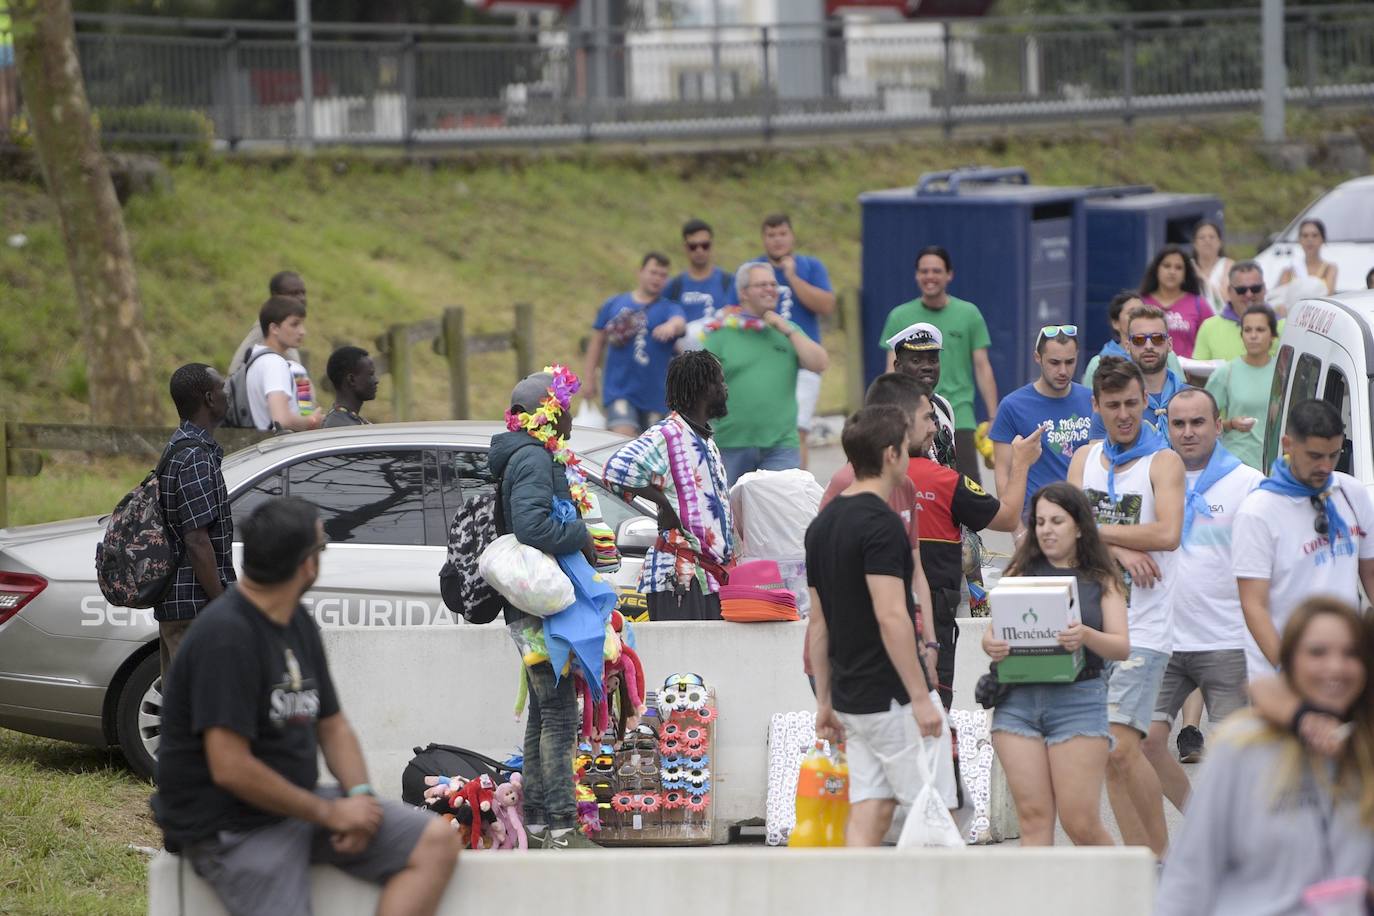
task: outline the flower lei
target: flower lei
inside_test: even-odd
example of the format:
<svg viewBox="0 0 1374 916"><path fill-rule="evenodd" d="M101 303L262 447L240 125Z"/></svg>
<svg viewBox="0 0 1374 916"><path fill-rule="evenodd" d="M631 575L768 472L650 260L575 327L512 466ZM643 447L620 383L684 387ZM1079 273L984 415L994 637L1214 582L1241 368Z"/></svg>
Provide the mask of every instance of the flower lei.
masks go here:
<svg viewBox="0 0 1374 916"><path fill-rule="evenodd" d="M760 332L767 329L767 325L764 320L749 314L738 306L732 306L721 310L703 325L705 332L709 334L724 327Z"/></svg>
<svg viewBox="0 0 1374 916"><path fill-rule="evenodd" d="M533 414L525 412L515 415L509 409L505 412L506 428L511 431L524 430L541 443L557 462L563 465L573 501L581 514L586 515L592 508L585 473L580 466L580 460L568 446L566 438L556 435L555 424L561 414L569 409L572 396L580 390L580 380L569 368L559 365L544 368L543 372L552 374L553 379L540 406Z"/></svg>

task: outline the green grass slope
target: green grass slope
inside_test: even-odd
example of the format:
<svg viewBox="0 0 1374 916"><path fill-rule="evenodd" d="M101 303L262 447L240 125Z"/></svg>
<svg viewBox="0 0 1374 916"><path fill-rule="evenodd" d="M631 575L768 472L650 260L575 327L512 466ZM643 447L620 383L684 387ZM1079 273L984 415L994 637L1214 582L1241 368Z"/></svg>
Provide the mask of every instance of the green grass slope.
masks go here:
<svg viewBox="0 0 1374 916"><path fill-rule="evenodd" d="M157 379L190 359L225 366L264 298L267 276L286 267L302 272L311 293L308 351L317 378L331 347L347 342L368 345L388 325L437 315L446 304L466 305L470 332L509 328L513 302L532 301L538 309L537 349L543 361L577 361L577 344L603 299L630 286L641 253L655 247L682 261L677 229L686 218L700 215L716 226L720 262L732 266L759 251L758 222L765 212L785 209L793 218L802 251L824 259L838 290L853 290L859 279L859 192L911 184L927 170L970 164L1024 165L1039 184L1152 183L1165 190L1220 193L1231 233L1253 237L1276 228L1338 178L1313 171L1276 174L1260 156L1255 118L1089 132L1072 130L958 143L905 137L775 151L704 154L587 151L512 156L487 155L421 163L357 154L323 154L316 158L217 158L172 164L172 192L133 198L127 209ZM12 419L82 421L88 416L81 325L52 208L38 185L0 179L0 238L23 232L29 244L0 247L0 406ZM140 471L138 462L97 463L55 454L39 479L11 481L12 524L105 509ZM480 356L471 371L474 409L482 416L497 416L513 378L513 355ZM439 358L419 347L415 383L417 417L440 418L447 414L446 374ZM1342 126L1374 137L1374 116L1294 117L1293 133L1313 139ZM842 403L843 381L839 366L827 375L825 403ZM373 417L389 418L389 385L385 379Z"/></svg>

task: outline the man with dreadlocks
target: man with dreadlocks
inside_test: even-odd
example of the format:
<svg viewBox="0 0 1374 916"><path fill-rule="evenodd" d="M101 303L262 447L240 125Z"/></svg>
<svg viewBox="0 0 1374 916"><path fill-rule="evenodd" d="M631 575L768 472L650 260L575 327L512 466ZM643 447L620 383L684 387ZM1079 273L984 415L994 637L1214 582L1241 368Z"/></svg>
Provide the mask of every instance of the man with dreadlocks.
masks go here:
<svg viewBox="0 0 1374 916"><path fill-rule="evenodd" d="M645 559L638 588L646 595L651 620L720 620L719 588L727 578L723 567L733 559L735 548L724 463L712 436L711 421L726 415L727 389L720 360L708 350L698 350L677 355L667 367L666 392L670 415L618 450L604 466L604 483L627 499L640 495L658 505L660 537Z"/></svg>

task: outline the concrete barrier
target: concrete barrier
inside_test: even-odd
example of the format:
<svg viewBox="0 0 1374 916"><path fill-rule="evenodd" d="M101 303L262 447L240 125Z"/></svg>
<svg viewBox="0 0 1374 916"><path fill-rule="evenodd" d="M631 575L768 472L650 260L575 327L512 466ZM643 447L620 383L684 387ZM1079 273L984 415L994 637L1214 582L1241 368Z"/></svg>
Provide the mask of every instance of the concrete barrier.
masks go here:
<svg viewBox="0 0 1374 916"><path fill-rule="evenodd" d="M324 640L341 705L359 735L373 785L383 796L400 798L400 777L416 746L434 741L459 745L502 759L523 746L523 724L513 714L521 668L519 657L504 627L494 625L391 628L348 627L324 629ZM716 842L725 842L730 825L765 816L767 788L767 740L769 720L775 712L814 709L814 700L801 667L805 622L745 624L702 622L643 624L634 629L650 689L672 673L699 672L716 690L718 709L712 770Z"/></svg>
<svg viewBox="0 0 1374 916"><path fill-rule="evenodd" d="M464 854L440 906L439 914L499 913L503 916L548 916L551 892L588 910L640 900L644 912L664 909L662 901L686 902L694 912L719 916L898 913L911 911L949 916L985 916L989 913L1013 912L1018 916L1057 916L1108 911L1115 916L1148 916L1152 911L1156 877L1153 857L1145 848L1080 848L909 850L718 848L695 850L665 849ZM163 851L149 868L149 916L226 916L212 890L181 860ZM379 889L328 867L316 866L312 875L314 911L332 916L371 916L377 909Z"/></svg>

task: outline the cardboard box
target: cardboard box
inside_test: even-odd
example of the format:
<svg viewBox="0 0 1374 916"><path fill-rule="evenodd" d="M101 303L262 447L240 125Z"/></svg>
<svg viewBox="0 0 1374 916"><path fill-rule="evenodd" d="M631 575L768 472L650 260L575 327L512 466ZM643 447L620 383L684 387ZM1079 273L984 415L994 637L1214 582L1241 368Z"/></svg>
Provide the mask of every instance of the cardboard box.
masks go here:
<svg viewBox="0 0 1374 916"><path fill-rule="evenodd" d="M1068 652L1059 645L1057 637L1061 630L1080 619L1077 578L1069 577L1009 577L1001 579L989 594L993 635L1011 644L1011 654L996 666L1000 683L1069 683L1076 679L1084 664L1083 651Z"/></svg>

